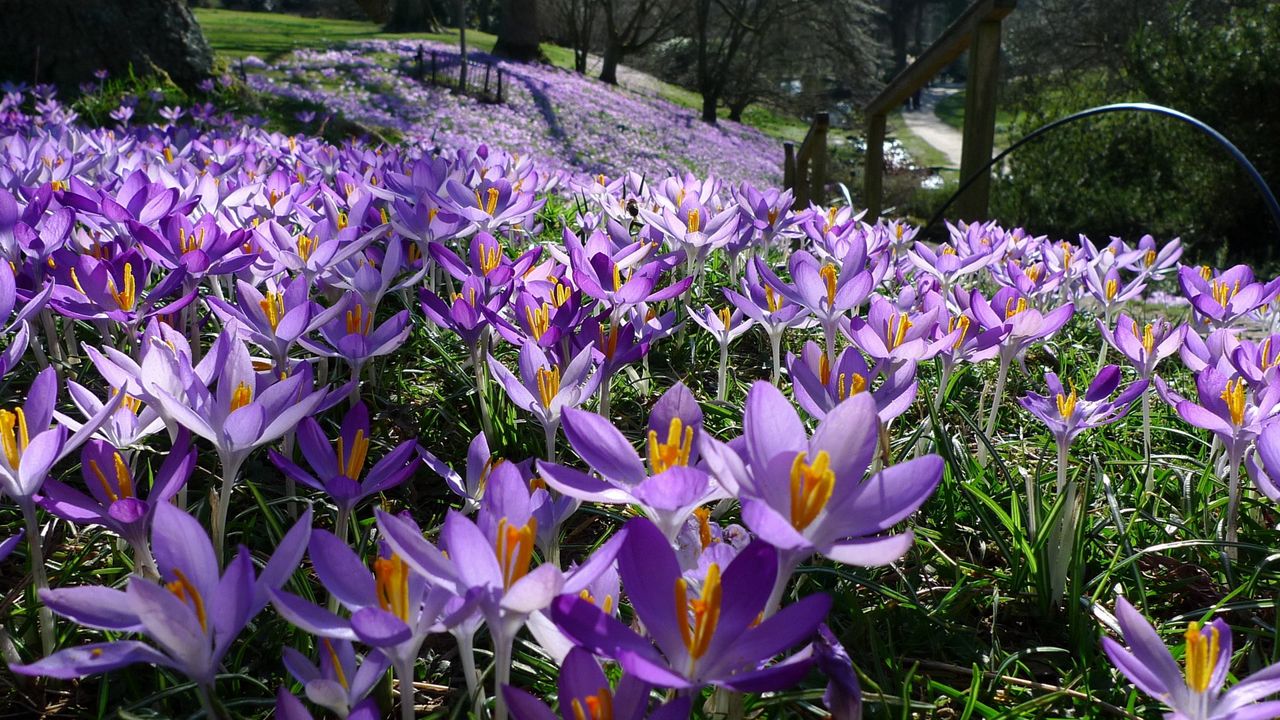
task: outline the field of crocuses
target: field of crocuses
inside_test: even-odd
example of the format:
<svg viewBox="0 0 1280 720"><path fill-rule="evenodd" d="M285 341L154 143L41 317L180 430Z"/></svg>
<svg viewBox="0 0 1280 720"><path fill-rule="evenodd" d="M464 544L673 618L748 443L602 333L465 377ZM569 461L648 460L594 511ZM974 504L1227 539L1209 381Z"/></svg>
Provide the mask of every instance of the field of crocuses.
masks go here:
<svg viewBox="0 0 1280 720"><path fill-rule="evenodd" d="M442 130L494 135L492 144L436 155L227 125L204 130L178 122L107 130L80 126L47 88L7 96L0 114L0 407L1 705L19 716L556 718L1158 717L1243 720L1280 716L1276 592L1280 477L1280 337L1275 331L1280 282L1191 262L1175 239L1056 240L988 223L954 224L945 243L918 241L916 227L838 206L794 209L788 192L723 179L616 170L606 154L573 169L544 165L538 137L519 155L501 150L502 125ZM372 83L379 69L333 53L323 57ZM689 155L717 152L689 136ZM761 160L738 147L734 167Z"/></svg>
<svg viewBox="0 0 1280 720"><path fill-rule="evenodd" d="M427 58L434 52L440 77L457 77L458 49L435 42L370 40L330 49L299 50L272 66L250 60L246 74L253 89L318 106L361 123L398 132L408 144L447 150L487 146L532 160L542 173L616 176L631 171L653 178L690 172L713 175L735 183L745 181L761 185L780 184L782 171L781 143L755 129L727 121L712 127L701 122L696 112L654 96L624 92L596 80L550 66L501 62L483 53L469 53L473 63L494 63L503 70L505 103L493 106L417 79L419 47ZM431 76L428 59L422 73Z"/></svg>

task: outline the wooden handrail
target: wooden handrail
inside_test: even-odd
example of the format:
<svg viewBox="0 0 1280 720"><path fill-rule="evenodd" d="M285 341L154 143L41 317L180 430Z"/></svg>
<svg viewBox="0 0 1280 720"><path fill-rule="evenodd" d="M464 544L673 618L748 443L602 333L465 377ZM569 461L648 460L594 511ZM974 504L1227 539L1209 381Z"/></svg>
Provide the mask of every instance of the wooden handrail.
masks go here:
<svg viewBox="0 0 1280 720"><path fill-rule="evenodd" d="M784 186L794 192L793 209L802 209L808 207L810 203L822 204L825 200L825 192L827 165L827 136L830 123L829 112L818 112L814 117L803 141L797 151L793 142L784 142Z"/></svg>
<svg viewBox="0 0 1280 720"><path fill-rule="evenodd" d="M991 171L982 169L991 156L994 142L995 105L999 63L1001 21L1016 8L1017 0L977 0L923 53L910 65L898 73L878 95L867 104L866 163L864 173L864 200L867 205L869 219L875 219L881 211L884 164L883 149L888 113L896 109L965 51L971 49L966 87L965 119L960 173L962 181L982 173L960 199L958 213L965 219L980 219L987 214Z"/></svg>

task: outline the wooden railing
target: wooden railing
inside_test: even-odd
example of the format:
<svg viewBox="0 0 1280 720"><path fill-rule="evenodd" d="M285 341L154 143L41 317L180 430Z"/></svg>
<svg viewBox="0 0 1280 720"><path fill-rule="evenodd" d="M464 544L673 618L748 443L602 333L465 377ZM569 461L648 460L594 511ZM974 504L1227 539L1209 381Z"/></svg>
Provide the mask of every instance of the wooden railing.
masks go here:
<svg viewBox="0 0 1280 720"><path fill-rule="evenodd" d="M964 220L982 219L987 215L990 186L990 168L984 168L991 158L994 142L1001 27L1002 20L1016 8L1017 0L977 0L925 51L910 65L897 74L867 106L866 164L864 175L864 200L868 207L868 219L876 219L882 208L884 163L883 148L888 114L900 106L966 50L970 49L965 105L960 175L962 182L981 173L957 201L957 215Z"/></svg>
<svg viewBox="0 0 1280 720"><path fill-rule="evenodd" d="M825 200L828 155L827 148L827 135L829 127L829 113L820 111L815 116L798 151L792 141L784 142L784 186L793 191L793 210L807 208L810 203L822 204Z"/></svg>

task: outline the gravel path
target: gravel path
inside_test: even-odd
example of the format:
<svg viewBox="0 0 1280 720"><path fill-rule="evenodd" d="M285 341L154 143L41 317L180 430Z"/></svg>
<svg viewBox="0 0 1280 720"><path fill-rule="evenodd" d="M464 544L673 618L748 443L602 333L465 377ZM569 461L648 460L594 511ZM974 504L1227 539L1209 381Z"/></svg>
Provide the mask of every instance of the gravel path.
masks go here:
<svg viewBox="0 0 1280 720"><path fill-rule="evenodd" d="M920 109L913 111L904 109L902 113L905 123L909 129L927 143L940 151L947 157L949 165L954 168L959 168L961 161L963 135L960 131L943 122L934 112L935 106L941 99L959 91L958 87L932 87L923 89Z"/></svg>

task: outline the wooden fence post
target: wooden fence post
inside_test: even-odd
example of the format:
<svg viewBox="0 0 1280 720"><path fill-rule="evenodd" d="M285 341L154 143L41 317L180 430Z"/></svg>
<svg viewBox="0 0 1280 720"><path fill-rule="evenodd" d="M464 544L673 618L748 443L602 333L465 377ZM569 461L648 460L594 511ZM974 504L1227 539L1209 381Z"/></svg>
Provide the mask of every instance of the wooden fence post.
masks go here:
<svg viewBox="0 0 1280 720"><path fill-rule="evenodd" d="M863 200L867 209L866 221L873 222L878 218L882 209L883 194L884 150L887 116L883 112L869 116L866 137L866 160L863 181Z"/></svg>
<svg viewBox="0 0 1280 720"><path fill-rule="evenodd" d="M1000 56L1001 20L988 20L978 24L970 52L969 71L966 86L966 103L960 178L963 183L992 158L996 112L996 101ZM957 201L957 213L960 218L969 221L985 219L988 215L991 180L991 173L988 169L973 183Z"/></svg>
<svg viewBox="0 0 1280 720"><path fill-rule="evenodd" d="M490 81L490 73L492 69L492 63L487 63L485 67L485 71L483 89L483 95L487 97L489 95Z"/></svg>
<svg viewBox="0 0 1280 720"><path fill-rule="evenodd" d="M811 173L809 189L809 201L820 205L825 202L825 192L827 169L827 135L830 121L828 112L821 112L816 114L812 128Z"/></svg>
<svg viewBox="0 0 1280 720"><path fill-rule="evenodd" d="M784 188L789 189L794 191L796 183L795 178L796 165L795 152L796 148L794 142L788 141L783 142L784 154Z"/></svg>

